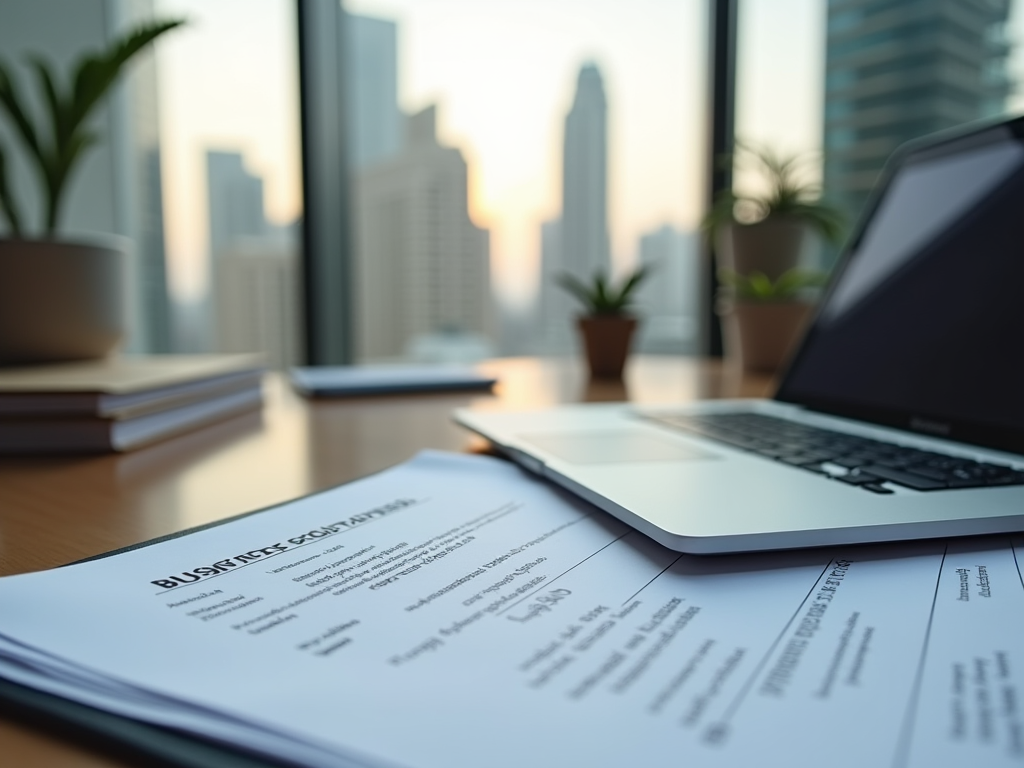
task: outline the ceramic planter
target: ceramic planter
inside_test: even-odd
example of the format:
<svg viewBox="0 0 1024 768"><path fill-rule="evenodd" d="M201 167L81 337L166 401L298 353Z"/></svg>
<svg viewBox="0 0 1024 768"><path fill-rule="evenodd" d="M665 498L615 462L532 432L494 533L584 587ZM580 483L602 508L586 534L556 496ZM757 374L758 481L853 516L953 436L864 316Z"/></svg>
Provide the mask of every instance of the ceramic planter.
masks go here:
<svg viewBox="0 0 1024 768"><path fill-rule="evenodd" d="M580 317L577 321L591 375L595 378L621 378L637 323L636 317L622 315L595 315Z"/></svg>
<svg viewBox="0 0 1024 768"><path fill-rule="evenodd" d="M795 301L780 302L725 301L722 305L719 312L723 320L724 337L727 357L737 360L743 371L762 373L774 373L786 362L808 319L813 305L808 303Z"/></svg>
<svg viewBox="0 0 1024 768"><path fill-rule="evenodd" d="M94 243L35 240L0 239L0 365L54 362L101 358L114 350L124 334L123 292L125 244L111 237L110 242Z"/></svg>
<svg viewBox="0 0 1024 768"><path fill-rule="evenodd" d="M719 268L729 270L745 276L757 271L761 272L774 282L782 274L798 266L808 227L807 223L799 218L784 216L778 216L753 224L733 224L720 228L716 236L716 252Z"/></svg>

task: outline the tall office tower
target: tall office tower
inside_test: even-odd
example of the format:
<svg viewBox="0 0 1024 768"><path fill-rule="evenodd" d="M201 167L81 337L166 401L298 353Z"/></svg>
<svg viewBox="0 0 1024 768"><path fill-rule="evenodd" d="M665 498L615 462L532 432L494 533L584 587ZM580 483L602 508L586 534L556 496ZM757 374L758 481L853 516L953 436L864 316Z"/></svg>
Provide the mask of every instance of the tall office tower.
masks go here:
<svg viewBox="0 0 1024 768"><path fill-rule="evenodd" d="M574 102L565 122L563 158L563 198L561 236L561 262L564 269L582 278L589 278L598 268L607 271L610 266L609 238L607 216L607 108L601 75L595 64L587 63L579 72Z"/></svg>
<svg viewBox="0 0 1024 768"><path fill-rule="evenodd" d="M637 291L636 310L643 320L638 340L638 349L651 353L691 354L696 352L699 304L699 234L694 232L682 232L669 225L665 225L642 236L639 245L639 263L650 271Z"/></svg>
<svg viewBox="0 0 1024 768"><path fill-rule="evenodd" d="M1005 32L1011 0L944 0L940 3L922 0L830 0L828 5L824 133L825 154L824 191L853 216L858 215L887 157L901 143L931 132L1002 112L1010 89L1006 64L1010 49Z"/></svg>
<svg viewBox="0 0 1024 768"><path fill-rule="evenodd" d="M141 332L145 335L140 348L152 353L166 353L175 351L177 344L172 305L168 282L163 217L163 193L160 149L158 145L154 145L147 151L145 161L140 168L142 172L139 214L142 218L139 252L139 270L138 283L140 295L141 313L144 319Z"/></svg>
<svg viewBox="0 0 1024 768"><path fill-rule="evenodd" d="M347 145L350 168L355 172L401 151L404 118L398 106L397 45L397 25L393 21L347 13L343 13L344 66L339 78L345 89Z"/></svg>
<svg viewBox="0 0 1024 768"><path fill-rule="evenodd" d="M607 213L607 107L601 75L595 63L586 63L580 69L573 103L564 123L562 211L560 220L542 224L541 282L539 294L541 328L538 337L545 352L565 352L573 341L571 317L579 312L579 305L556 284L558 274L569 273L589 282L599 270L609 275L611 265Z"/></svg>
<svg viewBox="0 0 1024 768"><path fill-rule="evenodd" d="M541 245L540 249L541 259L536 319L536 328L534 333L535 347L529 351L534 354L541 353L564 354L571 349L575 338L572 319L581 309L576 299L570 296L559 284L560 276L567 271L563 265L562 231L562 219L555 219L541 223L540 235Z"/></svg>
<svg viewBox="0 0 1024 768"><path fill-rule="evenodd" d="M271 366L280 367L298 363L299 327L297 233L293 228L272 226L265 217L262 180L245 169L243 157L239 152L207 151L210 273L210 305L205 312L212 335L207 345L220 352L262 352Z"/></svg>
<svg viewBox="0 0 1024 768"><path fill-rule="evenodd" d="M127 237L128 244L124 301L128 331L123 350L133 352L167 352L171 345L171 313L167 284L159 155L158 88L156 62L152 49L135 56L90 121L90 129L97 139L73 174L67 187L60 229L63 236L87 238L101 232ZM29 94L33 72L24 64L24 55L38 56L53 64L62 76L85 51L97 52L132 27L153 18L153 0L5 0L0 5L0 47L24 93ZM23 160L21 151L12 151L16 141L5 130L4 143L8 148L8 184L19 193L24 215L33 228L41 224L41 192L36 174Z"/></svg>
<svg viewBox="0 0 1024 768"><path fill-rule="evenodd" d="M401 357L423 338L450 339L453 349L471 338L491 337L492 327L488 232L475 226L468 216L467 164L458 149L442 146L437 142L434 106L408 118L405 143L399 155L367 168L355 177L358 253L356 261L356 328L357 356L363 360Z"/></svg>
<svg viewBox="0 0 1024 768"><path fill-rule="evenodd" d="M267 231L267 224L264 211L262 179L252 174L245 168L242 155L236 152L207 150L208 213L209 219L209 254L212 265L233 239L244 237L259 237Z"/></svg>
<svg viewBox="0 0 1024 768"><path fill-rule="evenodd" d="M299 326L298 234L283 230L275 235L253 238L241 237L233 239L219 254L215 262L215 284L216 349L221 352L261 352L270 367L279 369L298 364L301 356L301 334Z"/></svg>

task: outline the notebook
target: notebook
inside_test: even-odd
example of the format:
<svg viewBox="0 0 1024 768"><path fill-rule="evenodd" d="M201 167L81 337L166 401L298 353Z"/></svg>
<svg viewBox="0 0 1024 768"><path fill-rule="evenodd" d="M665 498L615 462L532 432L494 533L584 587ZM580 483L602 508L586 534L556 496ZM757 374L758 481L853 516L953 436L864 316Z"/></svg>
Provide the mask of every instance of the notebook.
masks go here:
<svg viewBox="0 0 1024 768"><path fill-rule="evenodd" d="M580 404L533 412L456 411L455 419L525 467L566 487L670 548L691 553L721 553L1020 531L1024 522L1024 117L968 126L909 144L895 152L842 255L819 307L772 398L644 408L625 404Z"/></svg>

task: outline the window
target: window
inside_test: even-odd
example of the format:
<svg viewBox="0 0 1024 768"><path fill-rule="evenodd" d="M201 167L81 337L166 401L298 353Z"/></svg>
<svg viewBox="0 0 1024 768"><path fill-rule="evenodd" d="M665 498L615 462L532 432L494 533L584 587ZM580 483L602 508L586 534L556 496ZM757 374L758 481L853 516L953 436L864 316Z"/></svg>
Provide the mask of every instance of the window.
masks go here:
<svg viewBox="0 0 1024 768"><path fill-rule="evenodd" d="M851 222L857 217L886 159L900 144L929 133L974 120L1019 110L1024 102L1015 86L1024 76L1019 43L1024 39L1024 17L1017 2L974 0L945 4L908 0L880 3L876 0L833 0L826 4L810 0L741 0L738 63L737 136L768 143L787 151L823 151L817 171L827 196L845 208Z"/></svg>
<svg viewBox="0 0 1024 768"><path fill-rule="evenodd" d="M157 53L169 282L179 321L178 348L183 351L262 352L273 367L299 363L303 357L300 264L301 177L295 4L287 0L248 0L241 2L190 0L156 0L156 15L187 18L190 24L162 42Z"/></svg>
<svg viewBox="0 0 1024 768"><path fill-rule="evenodd" d="M352 228L353 335L356 360L472 360L486 355L561 353L573 350L573 300L555 284L563 270L590 280L599 269L619 276L641 263L653 263L654 275L638 302L647 319L640 347L652 351L693 352L697 344L698 225L702 211L707 22L701 4L644 2L595 4L576 0L474 2L470 0L353 0L344 4L342 76L346 97Z"/></svg>

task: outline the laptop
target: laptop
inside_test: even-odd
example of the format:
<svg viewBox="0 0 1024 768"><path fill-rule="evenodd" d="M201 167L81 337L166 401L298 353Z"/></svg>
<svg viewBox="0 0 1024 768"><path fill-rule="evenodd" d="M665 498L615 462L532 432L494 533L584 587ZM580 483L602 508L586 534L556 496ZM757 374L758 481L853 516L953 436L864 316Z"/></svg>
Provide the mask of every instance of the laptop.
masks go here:
<svg viewBox="0 0 1024 768"><path fill-rule="evenodd" d="M628 404L579 404L529 412L456 411L455 420L531 471L561 485L669 548L688 553L708 554L1024 531L1024 117L943 133L909 144L895 152L840 259L816 312L772 399L707 401L681 406L640 407Z"/></svg>

